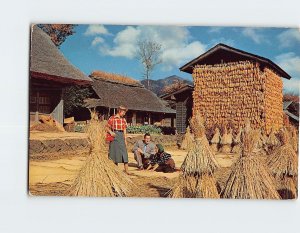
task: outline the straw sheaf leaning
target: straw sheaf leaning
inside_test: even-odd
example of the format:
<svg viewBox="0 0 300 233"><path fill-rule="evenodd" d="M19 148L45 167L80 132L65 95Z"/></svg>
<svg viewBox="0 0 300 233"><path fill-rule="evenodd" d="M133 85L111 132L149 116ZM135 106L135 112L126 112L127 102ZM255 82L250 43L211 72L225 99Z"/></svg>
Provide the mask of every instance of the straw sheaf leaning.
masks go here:
<svg viewBox="0 0 300 233"><path fill-rule="evenodd" d="M213 176L213 172L219 167L212 151L210 148L209 143L205 135L205 130L203 118L198 115L194 116L191 122L191 126L195 136L195 142L189 150L187 155L181 167L181 173L176 184L171 192L170 196L174 198L182 198L186 197L191 198L218 198L220 197L218 193L215 180Z"/></svg>
<svg viewBox="0 0 300 233"><path fill-rule="evenodd" d="M241 149L240 159L233 165L231 173L222 192L222 197L226 198L245 199L281 199L276 189L276 185L275 180L266 166L262 161L260 157L254 156L255 143L257 139L257 132L251 129L249 121L246 126L241 135L242 151Z"/></svg>
<svg viewBox="0 0 300 233"><path fill-rule="evenodd" d="M216 153L218 150L219 144L221 139L220 132L219 128L215 128L215 131L212 139L211 140L211 148L214 153Z"/></svg>
<svg viewBox="0 0 300 233"><path fill-rule="evenodd" d="M227 129L225 128L223 135L221 138L220 145L221 143L221 147L220 151L223 153L230 153L231 151L231 147L233 140L232 134L232 130L230 129L227 133Z"/></svg>
<svg viewBox="0 0 300 233"><path fill-rule="evenodd" d="M83 167L82 167L67 193L67 195L76 196L93 196L114 197L116 196L121 197L128 196L130 192L132 186L132 182L129 177L110 160L108 158L107 153L108 153L106 144L105 139L106 130L105 130L107 122L105 121L100 122L97 120L91 120L90 124L88 125L87 130L88 138L90 142L90 150L89 155Z"/></svg>
<svg viewBox="0 0 300 233"><path fill-rule="evenodd" d="M192 145L194 142L194 138L193 133L192 135L189 125L186 130L186 133L185 134L180 148L184 150L189 150Z"/></svg>
<svg viewBox="0 0 300 233"><path fill-rule="evenodd" d="M267 164L278 183L277 188L283 198L288 199L292 199L297 197L297 188L298 164L298 156L294 150L291 144L287 129L283 129L279 132L279 136L282 143L282 146L274 150L274 151L269 157Z"/></svg>

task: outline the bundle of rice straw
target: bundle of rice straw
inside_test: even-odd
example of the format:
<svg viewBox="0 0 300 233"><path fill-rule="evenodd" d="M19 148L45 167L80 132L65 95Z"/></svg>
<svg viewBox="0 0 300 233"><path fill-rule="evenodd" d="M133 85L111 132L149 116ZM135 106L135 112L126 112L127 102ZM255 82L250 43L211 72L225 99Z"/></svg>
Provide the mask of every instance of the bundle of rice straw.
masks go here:
<svg viewBox="0 0 300 233"><path fill-rule="evenodd" d="M231 173L222 192L222 197L226 198L243 199L281 199L276 189L275 181L274 179L265 165L259 157L253 155L253 151L255 147L255 143L257 139L257 133L251 129L250 124L246 124L245 128L241 135L242 148L240 159L233 165Z"/></svg>
<svg viewBox="0 0 300 233"><path fill-rule="evenodd" d="M270 155L274 150L276 148L279 146L280 146L280 142L276 136L274 131L273 128L272 128L270 133L266 141L267 150Z"/></svg>
<svg viewBox="0 0 300 233"><path fill-rule="evenodd" d="M299 135L297 130L296 127L295 127L291 125L287 129L289 133L290 141L291 144L296 153L298 153L299 149Z"/></svg>
<svg viewBox="0 0 300 233"><path fill-rule="evenodd" d="M233 141L232 130L233 129L229 129L228 133L226 128L226 126L222 137L221 138L220 144L221 146L220 151L223 153L230 153L231 151L231 146Z"/></svg>
<svg viewBox="0 0 300 233"><path fill-rule="evenodd" d="M216 153L218 150L219 144L221 139L220 132L219 128L215 128L215 130L213 138L211 140L211 147L212 151Z"/></svg>
<svg viewBox="0 0 300 233"><path fill-rule="evenodd" d="M189 149L192 145L194 142L194 138L193 133L192 135L189 125L186 130L186 133L185 134L180 148L184 150L189 150Z"/></svg>
<svg viewBox="0 0 300 233"><path fill-rule="evenodd" d="M100 121L92 119L90 123L87 128L87 132L90 145L90 150L89 155L85 163L79 172L77 176L69 189L67 194L73 196L100 196L105 197L124 196L128 196L129 194L132 183L129 177L110 160L107 155L107 146L105 140L106 131L105 128L108 122L104 121L98 122Z"/></svg>
<svg viewBox="0 0 300 233"><path fill-rule="evenodd" d="M213 173L218 167L214 154L210 148L209 143L205 135L205 130L203 118L198 114L193 117L191 124L192 129L195 135L195 141L188 153L181 167L181 173L176 184L171 192L170 196L174 198L181 198L185 197L190 198L219 198L219 196L216 185L216 182L213 176Z"/></svg>
<svg viewBox="0 0 300 233"><path fill-rule="evenodd" d="M280 141L282 142L282 146L274 150L274 152L270 155L268 160L267 165L278 182L278 186L277 187L281 194L283 199L294 199L297 195L295 179L298 175L298 156L290 143L290 140L287 129L282 129L279 133Z"/></svg>
<svg viewBox="0 0 300 233"><path fill-rule="evenodd" d="M241 133L242 131L240 127L238 131L238 132L234 138L233 136L233 147L231 152L234 153L240 153L241 145L240 147L241 139Z"/></svg>

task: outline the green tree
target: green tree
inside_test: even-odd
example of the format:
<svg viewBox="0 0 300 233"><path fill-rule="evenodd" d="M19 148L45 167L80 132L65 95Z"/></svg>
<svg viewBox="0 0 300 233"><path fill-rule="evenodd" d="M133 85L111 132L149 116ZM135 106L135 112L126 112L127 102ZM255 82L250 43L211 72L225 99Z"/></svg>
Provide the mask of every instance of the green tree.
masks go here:
<svg viewBox="0 0 300 233"><path fill-rule="evenodd" d="M83 100L91 96L92 95L92 91L88 87L74 86L70 86L65 89L64 98L64 112L65 116L71 116L71 115L77 108L84 107L84 102Z"/></svg>
<svg viewBox="0 0 300 233"><path fill-rule="evenodd" d="M75 32L75 27L78 25L72 24L38 24L38 28L39 27L51 37L51 39L56 46L59 47L65 41L67 37L74 34Z"/></svg>

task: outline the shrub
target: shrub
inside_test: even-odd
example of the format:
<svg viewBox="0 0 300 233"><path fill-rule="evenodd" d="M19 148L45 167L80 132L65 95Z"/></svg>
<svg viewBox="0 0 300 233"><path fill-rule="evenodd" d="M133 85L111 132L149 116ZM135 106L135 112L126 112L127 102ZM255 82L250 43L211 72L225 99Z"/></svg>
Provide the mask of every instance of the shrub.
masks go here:
<svg viewBox="0 0 300 233"><path fill-rule="evenodd" d="M155 126L149 125L143 125L141 126L131 126L127 127L127 133L136 134L143 134L147 133L154 134L161 134L162 130L159 128Z"/></svg>

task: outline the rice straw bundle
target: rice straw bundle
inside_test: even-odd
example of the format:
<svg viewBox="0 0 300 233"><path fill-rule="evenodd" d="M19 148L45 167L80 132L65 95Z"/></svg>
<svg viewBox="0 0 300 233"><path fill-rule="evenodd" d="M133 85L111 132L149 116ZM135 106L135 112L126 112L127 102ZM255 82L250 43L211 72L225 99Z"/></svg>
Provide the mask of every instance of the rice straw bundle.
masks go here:
<svg viewBox="0 0 300 233"><path fill-rule="evenodd" d="M230 129L228 133L226 128L225 128L223 136L221 138L221 142L220 140L221 147L220 151L223 153L230 153L231 151L231 146L233 141L232 130Z"/></svg>
<svg viewBox="0 0 300 233"><path fill-rule="evenodd" d="M224 198L245 199L281 199L276 189L275 182L274 178L270 174L268 170L265 166L261 161L259 157L251 156L252 155L242 157L236 162L232 169L232 173L230 174L229 178L226 183L225 189L223 190L222 195Z"/></svg>
<svg viewBox="0 0 300 233"><path fill-rule="evenodd" d="M73 183L68 191L68 195L75 196L100 196L105 197L122 196L126 196L129 194L132 183L128 176L120 169L110 160L108 159L107 152L107 146L105 140L106 131L105 129L107 122L105 121L100 122L92 118L90 123L87 128L87 132L90 145L90 150L89 155L85 163L79 172Z"/></svg>
<svg viewBox="0 0 300 233"><path fill-rule="evenodd" d="M240 153L241 147L240 145L241 141L241 134L242 132L240 127L237 134L234 138L233 136L233 147L231 152L234 153Z"/></svg>
<svg viewBox="0 0 300 233"><path fill-rule="evenodd" d="M255 148L255 144L257 137L257 133L251 129L250 124L246 124L245 128L241 135L242 148L241 155L240 159L233 165L231 173L222 192L222 196L225 198L248 199L281 199L276 189L275 181L267 168L260 158L254 155L253 151Z"/></svg>
<svg viewBox="0 0 300 233"><path fill-rule="evenodd" d="M175 198L218 198L220 197L216 186L216 181L214 177L210 175L205 174L200 177L188 176L180 176L177 183L175 187L172 191L172 197Z"/></svg>
<svg viewBox="0 0 300 233"><path fill-rule="evenodd" d="M281 179L276 179L277 181L277 188L278 192L280 195L282 199L293 199L297 198L298 194L297 187L297 183L294 179L294 177L287 176Z"/></svg>
<svg viewBox="0 0 300 233"><path fill-rule="evenodd" d="M267 162L267 164L277 181L278 179L278 187L277 187L281 194L282 198L286 199L294 198L297 196L295 179L294 178L298 176L298 156L290 143L290 140L287 129L280 130L279 136L282 143L282 146L274 150L274 151L270 156Z"/></svg>
<svg viewBox="0 0 300 233"><path fill-rule="evenodd" d="M299 142L299 137L297 129L293 126L291 126L287 128L289 133L290 141L291 144L296 153L298 153L299 145L298 146Z"/></svg>
<svg viewBox="0 0 300 233"><path fill-rule="evenodd" d="M208 141L205 135L205 129L203 119L200 115L195 115L191 122L191 126L195 135L195 142L189 150L187 155L181 167L181 173L176 184L171 192L170 196L174 198L186 197L193 198L201 197L204 198L219 198L213 173L218 167L214 154L211 149Z"/></svg>
<svg viewBox="0 0 300 233"><path fill-rule="evenodd" d="M189 125L186 130L186 133L185 134L180 148L184 150L189 150L189 149L192 145L194 141L194 137L190 130L190 129Z"/></svg>
<svg viewBox="0 0 300 233"><path fill-rule="evenodd" d="M269 154L272 153L273 150L279 146L280 146L280 142L276 136L274 131L273 128L272 128L270 133L266 141L267 149Z"/></svg>
<svg viewBox="0 0 300 233"><path fill-rule="evenodd" d="M216 153L218 151L218 147L221 139L220 132L219 128L215 128L215 131L212 139L211 140L211 147L212 151Z"/></svg>
<svg viewBox="0 0 300 233"><path fill-rule="evenodd" d="M214 153L213 153L208 144L208 142L206 145L205 139L201 139L197 138L192 146L188 152L188 153L185 159L182 164L181 169L183 173L190 176L204 174L204 173L213 174L213 173L218 167L217 161L216 161Z"/></svg>

